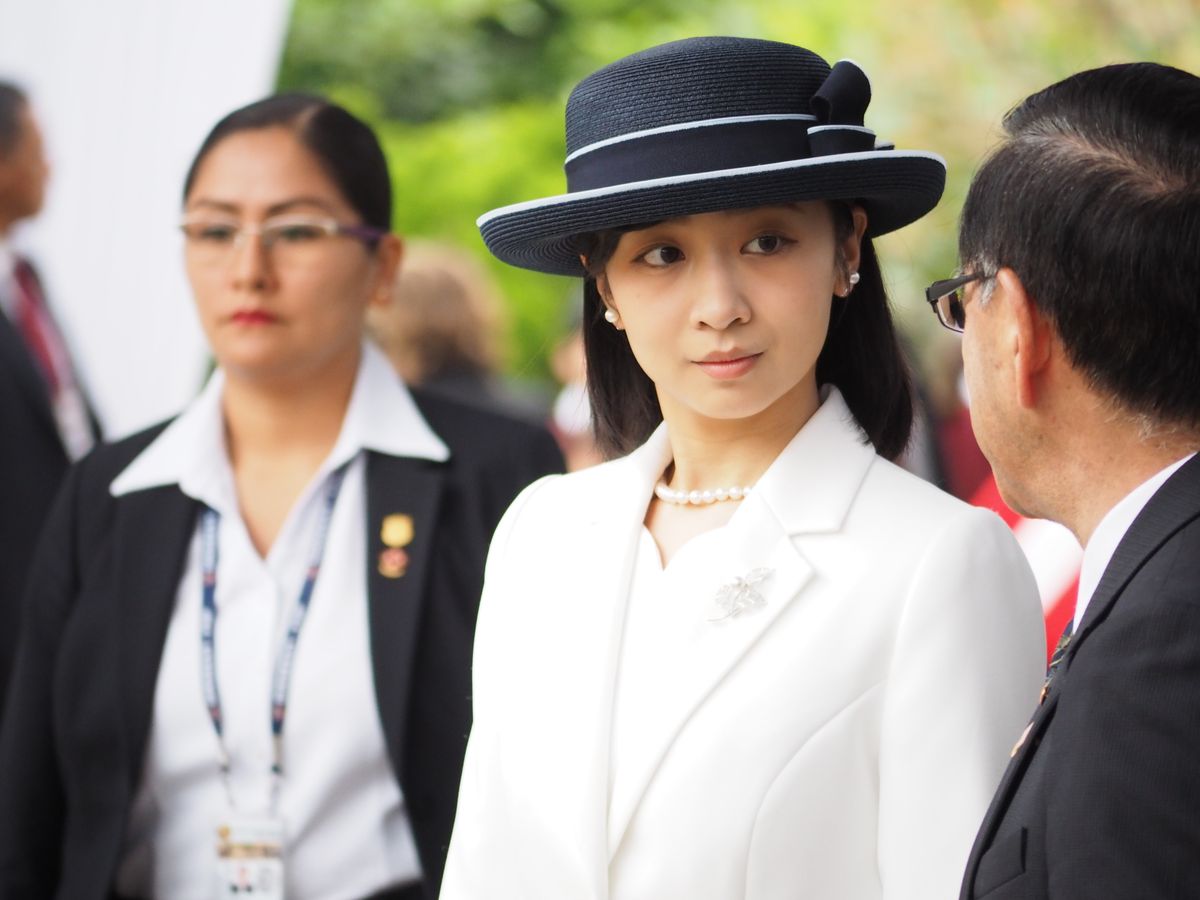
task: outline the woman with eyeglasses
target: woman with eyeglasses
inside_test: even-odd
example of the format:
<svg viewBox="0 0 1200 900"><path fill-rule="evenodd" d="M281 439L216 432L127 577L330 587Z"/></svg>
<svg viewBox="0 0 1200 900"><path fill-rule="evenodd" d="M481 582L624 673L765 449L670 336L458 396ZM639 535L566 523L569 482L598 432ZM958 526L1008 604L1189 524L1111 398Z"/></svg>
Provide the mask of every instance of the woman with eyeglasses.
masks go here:
<svg viewBox="0 0 1200 900"><path fill-rule="evenodd" d="M317 97L282 94L237 110L214 127L194 160L184 188L184 258L200 321L218 367L201 395L174 421L93 453L71 473L40 544L0 747L0 897L85 897L434 898L438 891L469 719L469 657L486 545L502 512L522 486L562 464L547 432L405 389L380 351L362 340L365 310L388 297L403 248L391 229L391 195L385 160L371 129L344 110Z"/></svg>
<svg viewBox="0 0 1200 900"><path fill-rule="evenodd" d="M1034 703L1045 650L1036 586L1012 535L997 516L959 502L891 463L908 442L913 402L871 239L918 219L938 202L945 177L940 157L878 143L862 119L872 92L862 69L787 44L736 38L698 38L655 47L602 68L577 85L567 104L567 193L493 210L478 221L491 251L514 266L584 278L583 324L590 396L599 438L616 459L590 470L541 480L521 494L498 528L490 553L475 649L474 720L441 900L684 899L699 900L924 900L955 897L976 828Z"/></svg>

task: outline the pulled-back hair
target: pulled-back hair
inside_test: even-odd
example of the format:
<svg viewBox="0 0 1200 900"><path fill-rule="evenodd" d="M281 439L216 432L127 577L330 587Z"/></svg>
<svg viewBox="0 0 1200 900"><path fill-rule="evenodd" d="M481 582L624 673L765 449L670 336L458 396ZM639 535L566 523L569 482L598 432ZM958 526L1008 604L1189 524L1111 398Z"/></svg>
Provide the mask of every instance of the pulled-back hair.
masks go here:
<svg viewBox="0 0 1200 900"><path fill-rule="evenodd" d="M1052 321L1072 365L1121 408L1156 425L1200 426L1200 78L1180 70L1149 62L1102 67L1074 75L1029 97L1004 118L1007 140L990 156L973 179L961 217L959 251L963 266L988 274L1007 266L1019 276L1034 305Z"/></svg>
<svg viewBox="0 0 1200 900"><path fill-rule="evenodd" d="M388 231L391 225L392 197L386 159L375 135L370 127L343 108L319 96L301 93L285 93L268 97L233 111L217 123L205 139L192 163L185 180L183 196L186 203L202 162L221 141L235 133L274 127L284 127L292 130L299 142L313 153L321 166L365 224Z"/></svg>
<svg viewBox="0 0 1200 900"><path fill-rule="evenodd" d="M862 238L859 281L849 299L833 295L829 330L815 367L818 383L838 386L861 429L881 456L895 460L908 445L914 415L909 371L898 340L877 258L869 238ZM584 283L582 328L587 370L587 383L597 445L606 456L619 456L639 446L663 419L654 384L637 363L625 333L612 327L603 318L605 307L595 280L610 259L623 232L647 227L640 225L581 236L578 243L589 273ZM847 203L831 202L837 245L852 233L853 222ZM795 328L811 328L809 323L797 317Z"/></svg>

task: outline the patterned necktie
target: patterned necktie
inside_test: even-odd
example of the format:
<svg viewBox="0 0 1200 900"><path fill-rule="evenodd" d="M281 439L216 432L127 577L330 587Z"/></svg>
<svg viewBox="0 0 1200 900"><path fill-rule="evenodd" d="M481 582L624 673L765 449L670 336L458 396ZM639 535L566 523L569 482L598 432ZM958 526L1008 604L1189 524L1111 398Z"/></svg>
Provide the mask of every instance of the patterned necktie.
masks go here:
<svg viewBox="0 0 1200 900"><path fill-rule="evenodd" d="M1038 703L1039 707L1045 702L1052 679L1064 656L1073 634L1073 620L1068 620L1063 632L1058 641L1053 652L1047 671L1045 680L1041 689ZM1015 757L1027 739L1031 731L1036 714L1035 710L1035 715L1027 725L1011 750L1010 757Z"/></svg>
<svg viewBox="0 0 1200 900"><path fill-rule="evenodd" d="M1047 696L1050 684L1056 671L1061 663L1073 635L1073 620L1068 620L1063 632L1058 641L1052 654L1047 671L1046 677L1039 696L1039 705L1044 702Z"/></svg>

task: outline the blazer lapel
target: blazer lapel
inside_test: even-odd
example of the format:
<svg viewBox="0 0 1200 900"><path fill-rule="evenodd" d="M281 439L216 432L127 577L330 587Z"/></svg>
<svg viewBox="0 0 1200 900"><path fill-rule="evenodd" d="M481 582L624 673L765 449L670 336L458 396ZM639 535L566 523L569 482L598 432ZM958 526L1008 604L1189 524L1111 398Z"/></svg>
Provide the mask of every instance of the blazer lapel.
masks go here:
<svg viewBox="0 0 1200 900"><path fill-rule="evenodd" d="M555 569L571 575L571 601L568 609L556 598L543 618L553 617L553 623L540 622L553 637L553 683L544 686L546 707L554 709L554 715L537 717L547 731L540 741L553 765L543 765L530 781L539 785L536 803L547 811L538 818L555 823L557 847L552 865L583 870L578 878L568 876L566 883L586 884L595 889L588 896L596 900L608 896L607 824L609 812L611 729L616 676L634 559L653 485L670 458L666 430L661 427L644 445L622 460L607 465L607 477L598 478L593 491L594 501L581 506L597 512L560 552L572 554Z"/></svg>
<svg viewBox="0 0 1200 900"><path fill-rule="evenodd" d="M113 619L117 628L125 730L128 742L132 783L138 783L151 719L159 665L186 555L195 527L198 504L174 486L135 492L120 498L114 533L116 600L118 615Z"/></svg>
<svg viewBox="0 0 1200 900"><path fill-rule="evenodd" d="M1200 455L1196 455L1173 474L1151 498L1121 540L1101 578L1079 626L1079 636L1071 641L1064 664L1068 665L1078 647L1091 631L1104 620L1115 601L1140 567L1172 534L1189 521L1200 515Z"/></svg>
<svg viewBox="0 0 1200 900"><path fill-rule="evenodd" d="M440 463L423 459L397 457L371 452L367 456L367 549L370 643L377 700L385 737L397 772L401 771L416 641L426 600L425 591L445 473Z"/></svg>
<svg viewBox="0 0 1200 900"><path fill-rule="evenodd" d="M975 880L980 859L990 846L1034 753L1051 721L1058 701L1058 692L1052 692L1035 710L1032 718L1004 772L977 834L966 865L960 900L972 900L975 895Z"/></svg>
<svg viewBox="0 0 1200 900"><path fill-rule="evenodd" d="M796 540L806 534L830 533L840 528L876 454L864 441L839 393L833 390L810 420L774 462L731 521L720 574L713 573L687 589L716 597L718 590L756 569L765 568L771 573L755 587L762 601L754 609L725 618L716 603L711 604L711 626L671 669L672 676L663 693L661 725L653 734L639 735L639 755L629 776L631 790L622 793L622 802L609 812L609 859L615 856L638 806L667 753L690 719L772 625L798 600L814 571L799 549Z"/></svg>
<svg viewBox="0 0 1200 900"><path fill-rule="evenodd" d="M608 844L610 860L615 857L634 814L671 746L694 714L799 595L812 576L812 567L794 547L790 538L773 519L765 505L757 502L755 509L738 510L748 528L738 530L738 539L725 546L729 553L722 564L725 573L715 579L700 579L693 589L714 602L706 604L709 620L700 639L680 658L672 661L670 681L661 688L661 715L653 731L637 735L636 756L630 758L631 770L621 776L629 780L628 789L614 796L610 812ZM769 569L771 574L753 587L761 599L759 606L728 617L715 601L718 589L759 568Z"/></svg>

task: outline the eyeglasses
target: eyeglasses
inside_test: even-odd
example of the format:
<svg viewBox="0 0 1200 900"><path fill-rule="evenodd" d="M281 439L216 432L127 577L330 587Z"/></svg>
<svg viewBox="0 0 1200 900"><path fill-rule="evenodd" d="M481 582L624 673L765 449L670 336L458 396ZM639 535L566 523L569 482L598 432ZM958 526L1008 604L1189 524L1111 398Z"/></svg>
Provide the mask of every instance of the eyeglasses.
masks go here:
<svg viewBox="0 0 1200 900"><path fill-rule="evenodd" d="M926 290L926 299L933 309L940 323L949 330L961 333L965 325L965 299L963 289L965 285L977 280L987 280L993 276L977 272L934 282Z"/></svg>
<svg viewBox="0 0 1200 900"><path fill-rule="evenodd" d="M370 244L387 234L385 230L363 225L344 224L331 218L302 216L282 216L266 220L260 225L250 225L206 214L186 216L180 224L189 251L201 262L221 263L229 260L247 236L258 236L265 250L270 252L274 261L283 264L309 260L320 254L331 238L345 236Z"/></svg>

